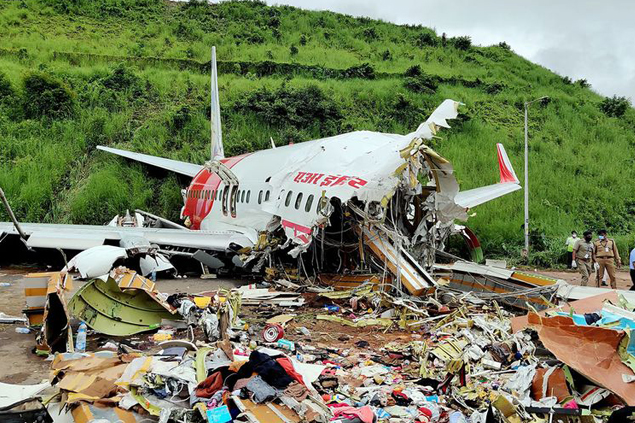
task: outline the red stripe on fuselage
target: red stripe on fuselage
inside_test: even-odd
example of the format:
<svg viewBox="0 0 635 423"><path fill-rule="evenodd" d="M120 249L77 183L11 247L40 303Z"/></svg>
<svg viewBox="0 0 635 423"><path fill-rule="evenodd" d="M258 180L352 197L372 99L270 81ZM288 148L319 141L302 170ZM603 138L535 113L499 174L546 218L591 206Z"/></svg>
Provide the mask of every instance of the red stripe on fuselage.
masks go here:
<svg viewBox="0 0 635 423"><path fill-rule="evenodd" d="M196 199L188 195L185 200L185 207L183 215L190 217L191 224L190 229L196 230L200 229L201 221L211 212L216 196L210 197L212 192L216 193L222 181L215 173L212 173L203 168L193 179L188 189L188 193L193 192L197 193ZM247 153L242 155L223 159L220 161L230 169L251 153ZM206 198L209 194L210 198ZM201 194L199 199L199 192Z"/></svg>

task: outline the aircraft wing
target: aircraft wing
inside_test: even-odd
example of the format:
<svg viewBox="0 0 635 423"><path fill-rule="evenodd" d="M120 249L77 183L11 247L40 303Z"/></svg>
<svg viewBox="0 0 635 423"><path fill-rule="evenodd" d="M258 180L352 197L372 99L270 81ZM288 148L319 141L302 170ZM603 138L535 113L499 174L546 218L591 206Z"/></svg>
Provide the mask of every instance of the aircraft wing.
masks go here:
<svg viewBox="0 0 635 423"><path fill-rule="evenodd" d="M178 247L205 250L226 251L232 243L245 247L254 245L253 237L239 231L196 231L184 229L121 227L90 225L20 223L22 229L28 238L26 242L27 246L35 248L58 248L76 250L83 250L106 243L113 244L132 237L142 237L152 244L156 244L160 247ZM11 222L0 222L0 241L3 234L20 236Z"/></svg>
<svg viewBox="0 0 635 423"><path fill-rule="evenodd" d="M118 149L102 146L97 146L97 149L121 156L133 160L188 176L193 177L203 168L203 166L175 160L164 158Z"/></svg>
<svg viewBox="0 0 635 423"><path fill-rule="evenodd" d="M499 143L497 146L500 178L500 182L496 184L458 192L454 198L454 202L460 206L466 208L471 208L520 189L521 187L503 145Z"/></svg>

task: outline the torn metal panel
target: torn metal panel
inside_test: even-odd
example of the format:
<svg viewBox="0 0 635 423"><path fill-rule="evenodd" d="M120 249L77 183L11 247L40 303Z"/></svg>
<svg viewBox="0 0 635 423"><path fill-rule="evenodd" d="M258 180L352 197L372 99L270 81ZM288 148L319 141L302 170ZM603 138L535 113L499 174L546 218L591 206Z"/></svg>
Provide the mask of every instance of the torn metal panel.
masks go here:
<svg viewBox="0 0 635 423"><path fill-rule="evenodd" d="M158 253L153 255L147 255L140 258L139 263L141 272L144 276L148 276L153 272L158 272L170 270L174 269L174 266L170 262L163 254Z"/></svg>
<svg viewBox="0 0 635 423"><path fill-rule="evenodd" d="M421 295L428 290L435 286L436 282L419 263L402 248L397 248L391 243L386 235L371 226L367 227L362 228L364 238L364 242L369 246L371 250L381 261L386 263L389 270L404 287L413 295Z"/></svg>
<svg viewBox="0 0 635 423"><path fill-rule="evenodd" d="M531 274L512 271L495 267L459 261L451 264L434 264L435 276L440 276L449 281L448 287L454 290L473 293L484 298L495 299L510 306L526 310L532 309L543 310L551 306L551 301L555 296L561 282L555 279Z"/></svg>
<svg viewBox="0 0 635 423"><path fill-rule="evenodd" d="M635 385L627 383L622 380L622 374L633 375L633 371L623 363L618 352L619 345L624 336L624 332L605 328L576 325L570 317L561 316L547 317L531 312L528 316L529 323L537 332L544 346L555 355L555 357L595 383L612 391L629 405L635 405Z"/></svg>
<svg viewBox="0 0 635 423"><path fill-rule="evenodd" d="M43 315L43 324L37 338L37 350L53 353L71 351L73 350L73 337L70 322L70 318L66 302L65 291L71 287L71 277L67 274L59 272L50 273L50 276L47 287L47 295Z"/></svg>
<svg viewBox="0 0 635 423"><path fill-rule="evenodd" d="M130 270L121 275L117 275L114 271L105 282L96 278L80 288L70 301L68 306L72 315L84 321L91 328L101 333L114 336L124 336L156 329L160 324L162 319L171 319L173 309L159 298L152 282ZM139 281L139 286L133 286Z"/></svg>
<svg viewBox="0 0 635 423"><path fill-rule="evenodd" d="M42 391L51 386L49 382L32 385L23 385L9 384L0 382L0 409L8 409L17 404L26 400L33 399Z"/></svg>

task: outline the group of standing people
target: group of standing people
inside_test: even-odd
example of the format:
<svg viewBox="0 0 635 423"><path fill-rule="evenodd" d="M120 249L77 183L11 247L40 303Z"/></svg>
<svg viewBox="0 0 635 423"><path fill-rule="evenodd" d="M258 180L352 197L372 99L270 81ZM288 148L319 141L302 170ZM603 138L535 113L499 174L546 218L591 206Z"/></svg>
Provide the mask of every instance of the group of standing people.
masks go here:
<svg viewBox="0 0 635 423"><path fill-rule="evenodd" d="M593 233L590 231L585 231L582 239L577 238L577 234L574 230L566 242L568 253L568 259L571 267L577 267L581 275L581 286L587 286L590 277L596 269L596 275L595 286L600 288L604 277L605 271L607 271L611 289L616 289L616 269L622 266L621 259L615 241L607 236L607 231L602 229L597 232L597 239L593 240ZM635 290L635 247L630 253L629 261L630 275L633 285L630 290Z"/></svg>

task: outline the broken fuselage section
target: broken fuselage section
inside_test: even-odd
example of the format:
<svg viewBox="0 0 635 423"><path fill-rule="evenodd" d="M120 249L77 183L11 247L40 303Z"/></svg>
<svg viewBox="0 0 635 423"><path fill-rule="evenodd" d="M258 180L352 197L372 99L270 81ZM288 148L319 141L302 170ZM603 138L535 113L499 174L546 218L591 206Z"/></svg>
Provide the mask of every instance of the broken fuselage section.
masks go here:
<svg viewBox="0 0 635 423"><path fill-rule="evenodd" d="M449 127L446 120L456 118L459 102L446 100L415 132L405 135L360 131L210 162L196 176L184 196L182 215L191 229L236 234L233 250L246 270L257 272L276 266L296 267L300 275L307 277L319 273L362 272L367 271L390 273L400 281L403 272L420 274L420 280L432 279L424 274L434 262L436 251L444 249L446 240L455 230L454 219L466 220L469 208L520 188L510 165L506 171L514 176L504 180L501 166L501 183L460 193L451 163L426 145L440 127ZM499 163L509 162L503 148L499 145Z"/></svg>

